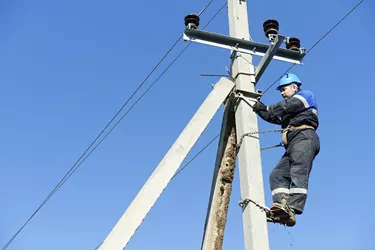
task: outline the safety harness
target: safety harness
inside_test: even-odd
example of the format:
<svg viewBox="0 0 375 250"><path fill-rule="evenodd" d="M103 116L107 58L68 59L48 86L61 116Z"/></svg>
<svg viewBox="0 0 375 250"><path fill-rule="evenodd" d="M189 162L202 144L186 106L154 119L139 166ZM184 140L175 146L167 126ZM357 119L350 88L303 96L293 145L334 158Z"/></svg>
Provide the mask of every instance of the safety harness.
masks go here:
<svg viewBox="0 0 375 250"><path fill-rule="evenodd" d="M287 128L285 128L282 132L282 141L285 146L288 144L287 137L288 132L294 131L296 130L307 129L311 129L315 130L315 128L313 126L309 125L302 125L298 126L288 125Z"/></svg>

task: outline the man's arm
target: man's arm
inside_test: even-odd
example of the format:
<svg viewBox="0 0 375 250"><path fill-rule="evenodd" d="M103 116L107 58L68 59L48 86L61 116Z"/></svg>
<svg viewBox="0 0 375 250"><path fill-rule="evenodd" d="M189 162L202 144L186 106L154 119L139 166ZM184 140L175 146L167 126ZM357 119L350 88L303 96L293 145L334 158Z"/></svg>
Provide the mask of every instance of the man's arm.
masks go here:
<svg viewBox="0 0 375 250"><path fill-rule="evenodd" d="M281 123L281 118L276 116L270 115L272 114L268 111L262 111L257 114L264 120L271 123L280 125Z"/></svg>
<svg viewBox="0 0 375 250"><path fill-rule="evenodd" d="M280 117L280 121L285 115L289 115L296 114L300 112L302 112L311 107L308 101L305 96L298 94L296 94L290 98L279 102L269 106L268 109L270 116Z"/></svg>
<svg viewBox="0 0 375 250"><path fill-rule="evenodd" d="M258 102L253 105L253 110L264 120L271 123L276 124L281 124L283 119L287 115L292 115L303 111L313 106L310 103L313 97L311 93L306 91L303 93L294 95L290 98L271 105L267 107L262 102Z"/></svg>
<svg viewBox="0 0 375 250"><path fill-rule="evenodd" d="M268 122L275 124L281 124L281 117L274 116L269 112L269 108L259 101L253 105L253 111L257 113L262 119Z"/></svg>

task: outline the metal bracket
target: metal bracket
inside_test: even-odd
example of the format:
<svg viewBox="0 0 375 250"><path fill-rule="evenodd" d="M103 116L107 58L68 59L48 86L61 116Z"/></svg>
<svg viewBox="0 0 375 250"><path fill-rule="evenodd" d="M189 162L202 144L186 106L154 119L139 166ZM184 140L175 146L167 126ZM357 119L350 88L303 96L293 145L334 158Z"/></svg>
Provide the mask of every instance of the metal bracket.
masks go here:
<svg viewBox="0 0 375 250"><path fill-rule="evenodd" d="M250 203L250 199L248 198L245 199L239 202L239 206L243 209L241 210L244 211L249 203Z"/></svg>
<svg viewBox="0 0 375 250"><path fill-rule="evenodd" d="M270 210L266 207L254 201L249 198L245 198L245 199L239 202L239 206L243 209L241 210L244 211L249 203L253 203L255 206L259 208L267 214L270 214Z"/></svg>
<svg viewBox="0 0 375 250"><path fill-rule="evenodd" d="M256 90L256 92L249 92L241 90L237 90L237 94L239 95L243 95L245 97L254 99L259 100L261 97L263 93L263 91L261 90Z"/></svg>
<svg viewBox="0 0 375 250"><path fill-rule="evenodd" d="M257 92L248 92L240 90L236 90L236 93L234 94L237 99L241 99L242 100L248 105L252 108L253 108L253 106L250 102L250 101L254 101L255 102L260 99L262 95L262 91L261 90L257 90Z"/></svg>
<svg viewBox="0 0 375 250"><path fill-rule="evenodd" d="M272 42L272 44L268 49L260 62L256 68L255 73L255 83L257 83L263 74L269 64L279 49L282 43L284 42L285 38L284 36L278 35L276 36L275 36Z"/></svg>
<svg viewBox="0 0 375 250"><path fill-rule="evenodd" d="M249 105L252 109L253 107L252 103L251 105L248 99L247 101L247 98L242 95L244 94L240 93L235 93L235 98L236 96L238 102L238 98L239 99L243 100L247 105Z"/></svg>
<svg viewBox="0 0 375 250"><path fill-rule="evenodd" d="M206 77L225 77L231 80L231 81L235 81L235 79L229 75L221 74L202 74L199 76Z"/></svg>
<svg viewBox="0 0 375 250"><path fill-rule="evenodd" d="M240 75L243 75L250 76L250 77L255 75L256 74L248 73L240 72L236 74L236 76L232 79L236 80Z"/></svg>
<svg viewBox="0 0 375 250"><path fill-rule="evenodd" d="M230 56L230 59L233 60L236 58L237 58L238 48L238 42L233 48L232 46L232 50L233 50Z"/></svg>

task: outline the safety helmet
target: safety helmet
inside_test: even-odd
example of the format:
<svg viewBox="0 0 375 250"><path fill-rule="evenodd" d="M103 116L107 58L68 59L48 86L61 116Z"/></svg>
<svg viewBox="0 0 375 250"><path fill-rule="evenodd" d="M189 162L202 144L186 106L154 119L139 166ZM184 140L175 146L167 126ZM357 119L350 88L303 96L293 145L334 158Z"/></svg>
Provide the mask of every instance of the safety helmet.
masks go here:
<svg viewBox="0 0 375 250"><path fill-rule="evenodd" d="M296 75L291 73L287 73L281 78L279 82L279 86L277 86L276 90L280 90L281 87L284 86L295 83L299 88L302 84L300 80Z"/></svg>

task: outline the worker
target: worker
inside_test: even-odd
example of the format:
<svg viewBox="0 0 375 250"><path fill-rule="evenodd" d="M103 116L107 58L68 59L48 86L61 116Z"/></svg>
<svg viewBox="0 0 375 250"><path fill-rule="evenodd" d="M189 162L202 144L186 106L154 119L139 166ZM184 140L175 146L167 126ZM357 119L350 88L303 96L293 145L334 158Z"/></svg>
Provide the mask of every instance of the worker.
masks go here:
<svg viewBox="0 0 375 250"><path fill-rule="evenodd" d="M267 218L268 221L277 222L291 227L296 224L295 214L299 215L303 213L307 197L309 177L312 168L313 162L320 149L320 142L316 130L319 124L318 117L318 107L314 96L312 92L307 90L301 90L301 81L295 74L289 73L281 78L276 89L280 91L284 100L269 106L268 107L258 100L253 106L253 111L257 113L263 120L275 124L280 124L283 130L282 136L285 152L280 161L270 174L270 185L272 193L273 204L270 208L270 213Z"/></svg>

